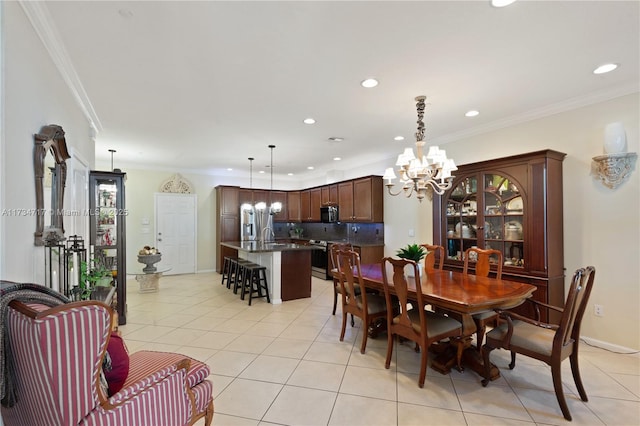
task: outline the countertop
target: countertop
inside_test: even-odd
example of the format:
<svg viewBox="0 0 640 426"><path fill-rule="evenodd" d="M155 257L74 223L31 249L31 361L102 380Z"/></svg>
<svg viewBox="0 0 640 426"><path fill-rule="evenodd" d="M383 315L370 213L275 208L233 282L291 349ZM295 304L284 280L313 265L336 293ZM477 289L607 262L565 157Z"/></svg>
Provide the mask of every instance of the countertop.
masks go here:
<svg viewBox="0 0 640 426"><path fill-rule="evenodd" d="M318 249L318 246L313 246L307 243L297 243L281 242L277 241L264 243L255 241L228 241L226 242L220 242L221 245L235 249L250 252L269 252L292 251L306 251Z"/></svg>
<svg viewBox="0 0 640 426"><path fill-rule="evenodd" d="M351 243L354 246L364 247L368 247L385 246L384 242L364 242L358 241L336 240L328 240L327 242L330 244ZM292 238L288 240L295 241L300 241L302 245L306 242L308 243L309 239L299 238L301 239Z"/></svg>

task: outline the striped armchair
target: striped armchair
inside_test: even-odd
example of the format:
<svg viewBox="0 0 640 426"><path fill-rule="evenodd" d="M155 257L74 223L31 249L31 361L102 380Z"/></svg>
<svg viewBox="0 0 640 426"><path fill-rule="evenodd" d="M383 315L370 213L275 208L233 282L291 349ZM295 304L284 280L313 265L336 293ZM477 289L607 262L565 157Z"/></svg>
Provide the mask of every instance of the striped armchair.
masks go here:
<svg viewBox="0 0 640 426"><path fill-rule="evenodd" d="M43 305L27 304L14 300L10 303L5 324L6 338L10 339L9 369L12 373L14 382L12 386L17 402L11 407L2 406L2 415L5 425L150 425L191 425L204 416L206 426L211 424L213 413L212 384L206 378L209 374L209 367L205 364L180 354L142 351L131 354L129 375L122 389L108 398L100 384L101 369L111 331L112 311L104 304L92 301L68 303L51 308Z"/></svg>

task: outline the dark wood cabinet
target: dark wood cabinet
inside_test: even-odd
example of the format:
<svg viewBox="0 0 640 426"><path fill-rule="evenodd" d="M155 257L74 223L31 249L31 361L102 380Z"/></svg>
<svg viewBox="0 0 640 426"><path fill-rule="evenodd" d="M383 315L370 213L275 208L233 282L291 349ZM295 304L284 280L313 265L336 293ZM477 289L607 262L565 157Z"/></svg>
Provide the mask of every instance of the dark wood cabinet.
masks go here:
<svg viewBox="0 0 640 426"><path fill-rule="evenodd" d="M339 214L340 220L344 222L383 222L383 184L381 176L371 176L364 178L357 179L350 181L342 182L338 184L338 204L340 209Z"/></svg>
<svg viewBox="0 0 640 426"><path fill-rule="evenodd" d="M321 187L321 203L323 206L332 205L338 205L338 184L332 184Z"/></svg>
<svg viewBox="0 0 640 426"><path fill-rule="evenodd" d="M451 189L440 197L433 197L433 225L434 243L445 247L445 269L462 270L464 250L472 247L499 249L503 254L503 277L510 280L521 281L536 285L534 299L556 306L564 305L564 290L562 164L565 154L551 150L547 150L459 166ZM544 320L558 321L559 317L543 312ZM533 315L522 308L524 314Z"/></svg>
<svg viewBox="0 0 640 426"><path fill-rule="evenodd" d="M288 213L288 199L286 191L270 191L269 196L269 204L273 204L273 203L277 202L281 203L282 207L281 211L274 214L274 222L289 222Z"/></svg>
<svg viewBox="0 0 640 426"><path fill-rule="evenodd" d="M340 221L345 222L352 222L354 219L353 204L354 206L353 193L353 181L346 181L338 184L338 195L339 217Z"/></svg>
<svg viewBox="0 0 640 426"><path fill-rule="evenodd" d="M252 203L252 194L251 190L242 190L237 187L227 186L216 186L216 197L217 201L216 208L216 245L217 249L216 266L216 271L220 273L223 265L224 256L237 257L237 250L220 245L221 242L232 241L238 241L240 238L240 226L239 209L241 204L245 202Z"/></svg>
<svg viewBox="0 0 640 426"><path fill-rule="evenodd" d="M287 193L287 204L288 220L292 222L302 222L301 209L301 191L291 191Z"/></svg>
<svg viewBox="0 0 640 426"><path fill-rule="evenodd" d="M320 222L321 193L321 188L319 187L300 191L300 200L301 222Z"/></svg>
<svg viewBox="0 0 640 426"><path fill-rule="evenodd" d="M236 187L234 187L237 194L237 203L234 208L234 212L237 216L238 212L237 211L241 205L245 204L253 204L254 200L253 199L253 190L249 189L239 189ZM231 209L230 205L229 207L224 208ZM226 213L229 214L231 213Z"/></svg>
<svg viewBox="0 0 640 426"><path fill-rule="evenodd" d="M319 222L321 219L320 215L321 199L321 188L314 188L310 190L310 217L309 221L314 222Z"/></svg>
<svg viewBox="0 0 640 426"><path fill-rule="evenodd" d="M90 236L89 240L90 248L90 256L105 267L111 269L113 278L113 284L116 288L116 299L115 303L118 314L119 326L127 323L126 289L127 275L126 252L126 218L128 213L125 206L125 184L126 174L119 172L97 171L90 171L89 176Z"/></svg>

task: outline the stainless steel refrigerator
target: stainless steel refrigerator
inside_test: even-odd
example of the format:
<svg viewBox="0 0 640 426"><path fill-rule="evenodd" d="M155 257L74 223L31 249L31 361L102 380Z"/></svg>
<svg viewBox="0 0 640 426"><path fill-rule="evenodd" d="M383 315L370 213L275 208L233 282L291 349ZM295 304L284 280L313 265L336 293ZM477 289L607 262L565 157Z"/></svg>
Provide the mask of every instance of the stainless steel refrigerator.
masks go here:
<svg viewBox="0 0 640 426"><path fill-rule="evenodd" d="M241 238L242 241L254 241L267 242L274 241L273 216L271 209L263 202L255 205L245 204L241 206L240 216Z"/></svg>

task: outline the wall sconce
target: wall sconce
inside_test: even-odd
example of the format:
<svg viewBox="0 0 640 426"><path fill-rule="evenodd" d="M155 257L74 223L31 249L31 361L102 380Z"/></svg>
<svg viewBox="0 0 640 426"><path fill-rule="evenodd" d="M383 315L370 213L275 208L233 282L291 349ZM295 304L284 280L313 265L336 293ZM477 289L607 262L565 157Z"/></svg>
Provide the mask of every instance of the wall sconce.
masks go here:
<svg viewBox="0 0 640 426"><path fill-rule="evenodd" d="M599 179L606 186L611 189L614 189L621 185L631 173L635 165L637 154L627 152L626 134L622 123L616 122L607 125L605 129L604 155L593 157L592 168L592 174Z"/></svg>

